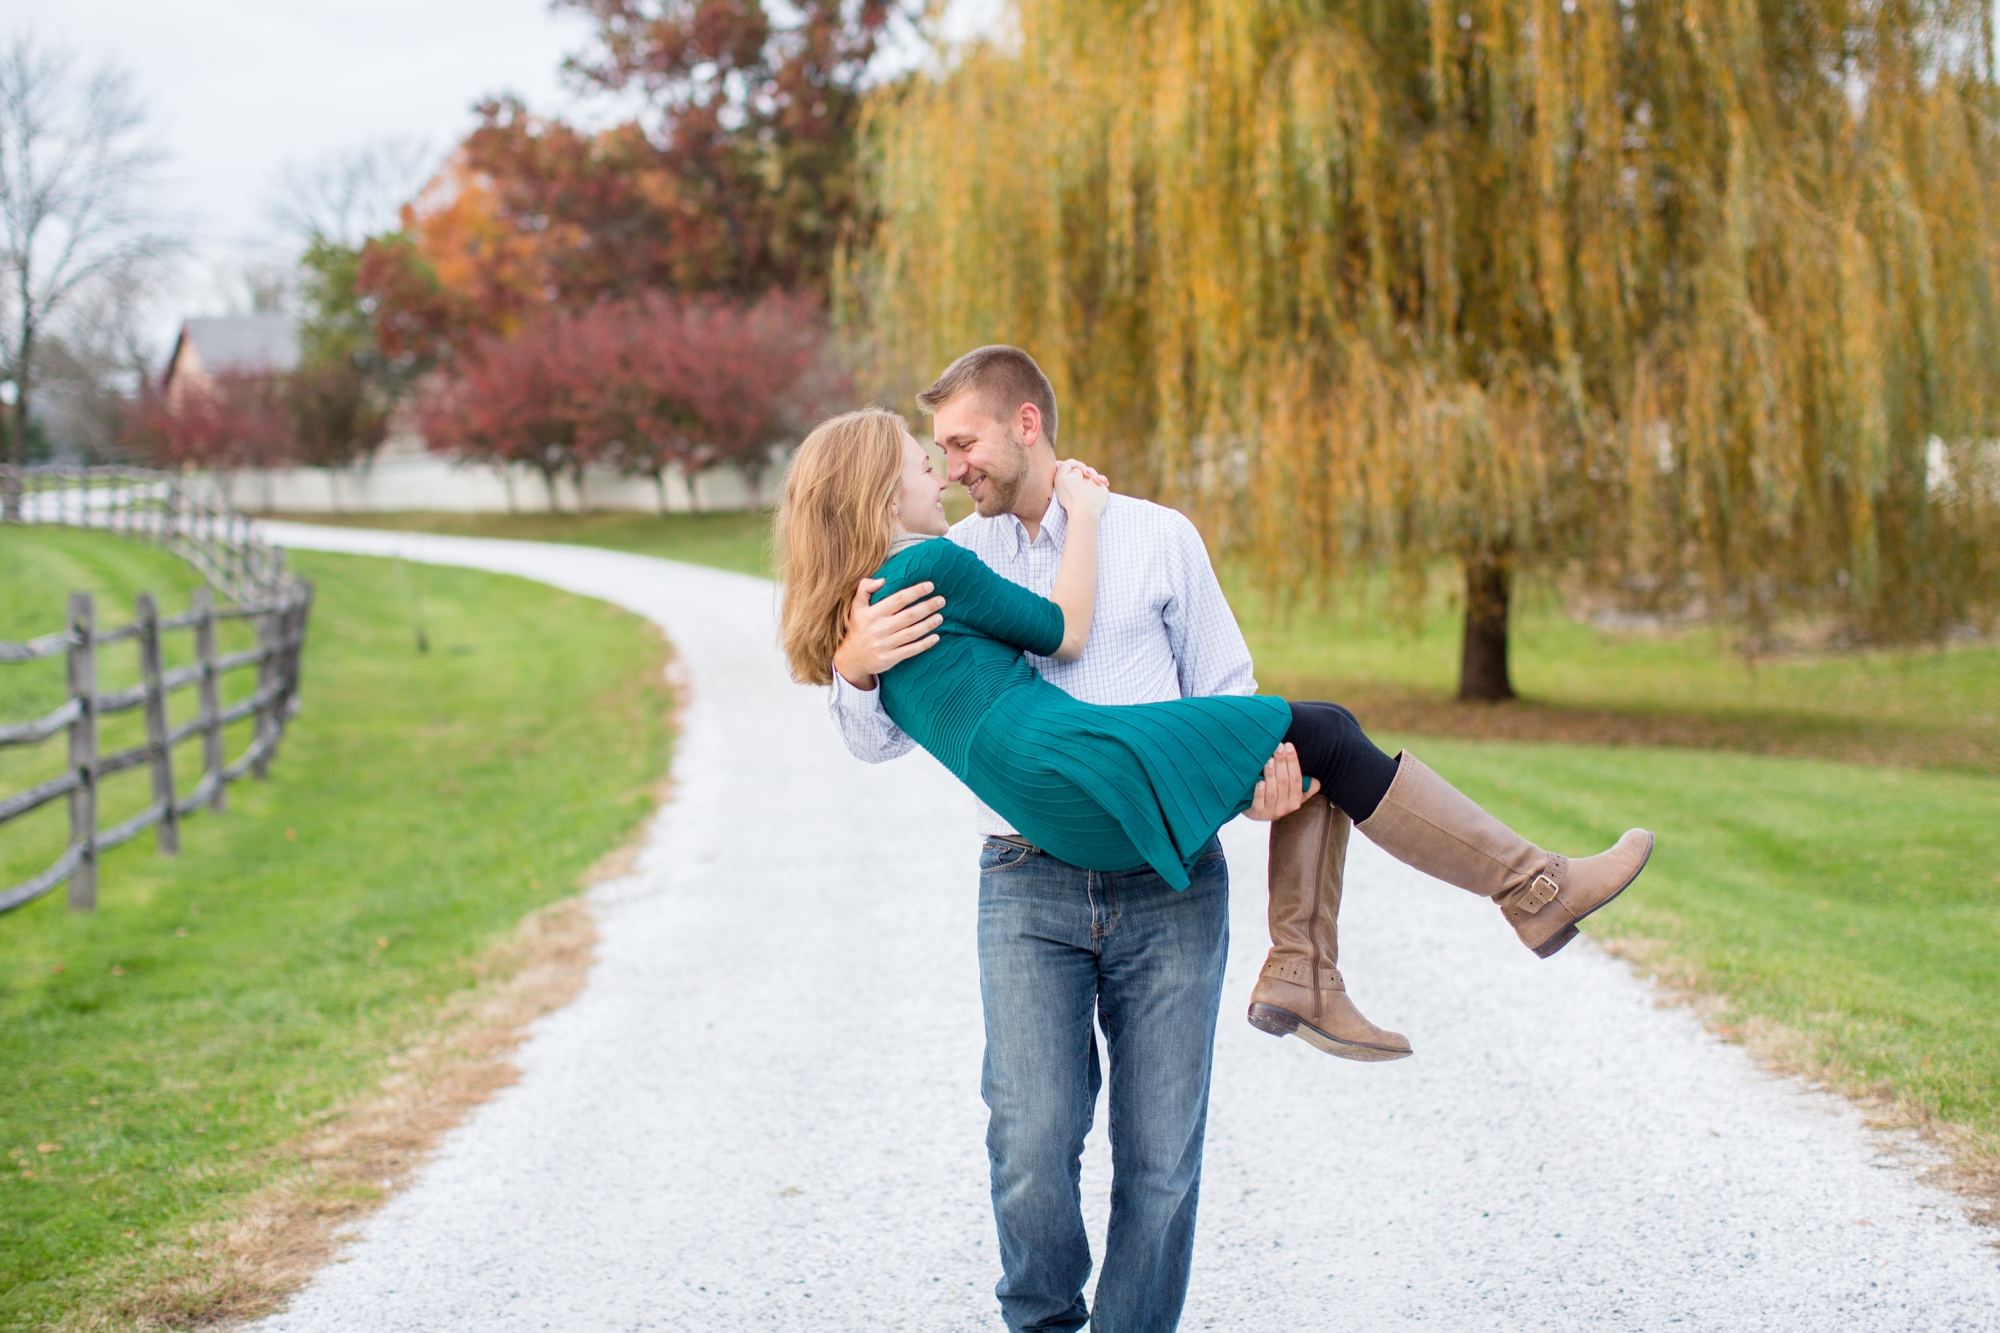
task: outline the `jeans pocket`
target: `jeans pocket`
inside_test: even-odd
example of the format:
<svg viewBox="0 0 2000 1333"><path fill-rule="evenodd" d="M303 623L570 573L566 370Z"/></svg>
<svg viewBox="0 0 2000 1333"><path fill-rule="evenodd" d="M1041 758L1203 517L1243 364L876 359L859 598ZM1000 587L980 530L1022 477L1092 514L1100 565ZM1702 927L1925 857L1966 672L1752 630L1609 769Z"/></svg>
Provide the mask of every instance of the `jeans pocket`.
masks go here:
<svg viewBox="0 0 2000 1333"><path fill-rule="evenodd" d="M1028 848L1013 843L989 840L982 849L980 866L982 875L1002 873L1014 869L1029 859L1032 854Z"/></svg>

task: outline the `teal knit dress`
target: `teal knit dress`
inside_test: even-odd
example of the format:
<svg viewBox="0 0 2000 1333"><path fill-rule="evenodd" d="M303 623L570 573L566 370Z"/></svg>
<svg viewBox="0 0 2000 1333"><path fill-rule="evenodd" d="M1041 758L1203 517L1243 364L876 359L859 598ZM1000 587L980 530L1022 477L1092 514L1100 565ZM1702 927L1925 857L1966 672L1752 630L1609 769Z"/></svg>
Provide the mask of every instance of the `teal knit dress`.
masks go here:
<svg viewBox="0 0 2000 1333"><path fill-rule="evenodd" d="M1033 844L1085 870L1120 871L1149 866L1177 889L1186 888L1192 862L1223 823L1248 807L1262 768L1292 723L1287 701L1272 696L1217 696L1113 707L1086 703L1045 682L1023 658L1023 651L1052 656L1064 637L1064 614L1056 604L1004 579L969 550L941 537L897 551L875 573L885 581L875 600L927 579L946 600L938 645L885 671L880 678L881 702L891 718Z"/></svg>

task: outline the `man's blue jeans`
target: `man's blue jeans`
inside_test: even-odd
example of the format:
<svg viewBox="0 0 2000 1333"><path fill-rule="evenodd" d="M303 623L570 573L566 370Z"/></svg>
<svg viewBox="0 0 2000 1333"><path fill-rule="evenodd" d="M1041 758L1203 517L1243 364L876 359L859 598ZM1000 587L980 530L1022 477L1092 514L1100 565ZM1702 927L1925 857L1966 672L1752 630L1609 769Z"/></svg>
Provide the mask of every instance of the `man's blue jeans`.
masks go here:
<svg viewBox="0 0 2000 1333"><path fill-rule="evenodd" d="M1219 844L1211 843L1194 869L1190 888L1178 892L1151 871L1093 873L1006 841L989 840L983 850L978 938L986 1035L983 1094L991 1113L987 1135L1003 1277L995 1292L1012 1333L1055 1333L1092 1325L1096 1333L1170 1333L1178 1323L1188 1285L1217 1014L1228 946L1228 870ZM1104 1030L1108 1052L1113 1188L1105 1253L1092 1312L1081 1297L1092 1263L1080 1207L1080 1158L1102 1079L1092 1017Z"/></svg>

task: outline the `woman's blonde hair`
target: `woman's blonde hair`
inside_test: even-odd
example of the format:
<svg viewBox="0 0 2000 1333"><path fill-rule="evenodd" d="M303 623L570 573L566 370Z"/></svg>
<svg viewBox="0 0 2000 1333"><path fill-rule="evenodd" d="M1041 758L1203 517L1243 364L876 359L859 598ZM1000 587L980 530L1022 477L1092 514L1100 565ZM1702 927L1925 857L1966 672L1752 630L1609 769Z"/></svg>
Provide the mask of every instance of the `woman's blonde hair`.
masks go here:
<svg viewBox="0 0 2000 1333"><path fill-rule="evenodd" d="M794 680L822 686L831 682L831 657L847 632L857 582L871 575L886 557L894 532L892 506L900 489L906 421L897 412L867 407L820 423L804 440L790 465L776 517L776 543L785 586L781 615L781 638Z"/></svg>

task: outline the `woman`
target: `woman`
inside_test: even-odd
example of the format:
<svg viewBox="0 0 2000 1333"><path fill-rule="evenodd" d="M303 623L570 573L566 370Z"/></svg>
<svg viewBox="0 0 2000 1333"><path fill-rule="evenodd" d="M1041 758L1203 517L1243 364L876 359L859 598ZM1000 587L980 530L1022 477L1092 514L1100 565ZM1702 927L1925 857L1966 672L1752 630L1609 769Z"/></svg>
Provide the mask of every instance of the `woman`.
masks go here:
<svg viewBox="0 0 2000 1333"><path fill-rule="evenodd" d="M1631 830L1606 854L1573 861L1541 850L1510 831L1406 753L1393 759L1372 744L1343 707L1264 696L1221 696L1112 707L1087 704L1046 683L1023 658L1024 651L1069 662L1083 653L1095 609L1098 521L1109 493L1073 463L1059 467L1055 494L1069 515L1064 554L1050 599L1009 582L949 539L941 499L945 484L899 415L873 408L826 421L807 437L790 469L778 515L778 535L787 581L782 637L795 679L827 684L834 648L846 632L850 592L863 576L883 578L877 599L925 579L946 599L937 645L880 675L881 701L889 716L1038 848L1080 868L1110 872L1149 866L1175 887L1187 886L1189 866L1223 823L1246 809L1275 749L1294 746L1311 796L1321 791L1380 846L1410 866L1498 901L1522 941L1546 958L1576 934L1576 922L1610 901L1637 876L1651 851L1651 834ZM1328 1053L1367 1061L1409 1055L1409 1043L1350 1012L1331 1022L1268 1005L1253 1005L1251 1022L1280 1035L1295 1031Z"/></svg>

